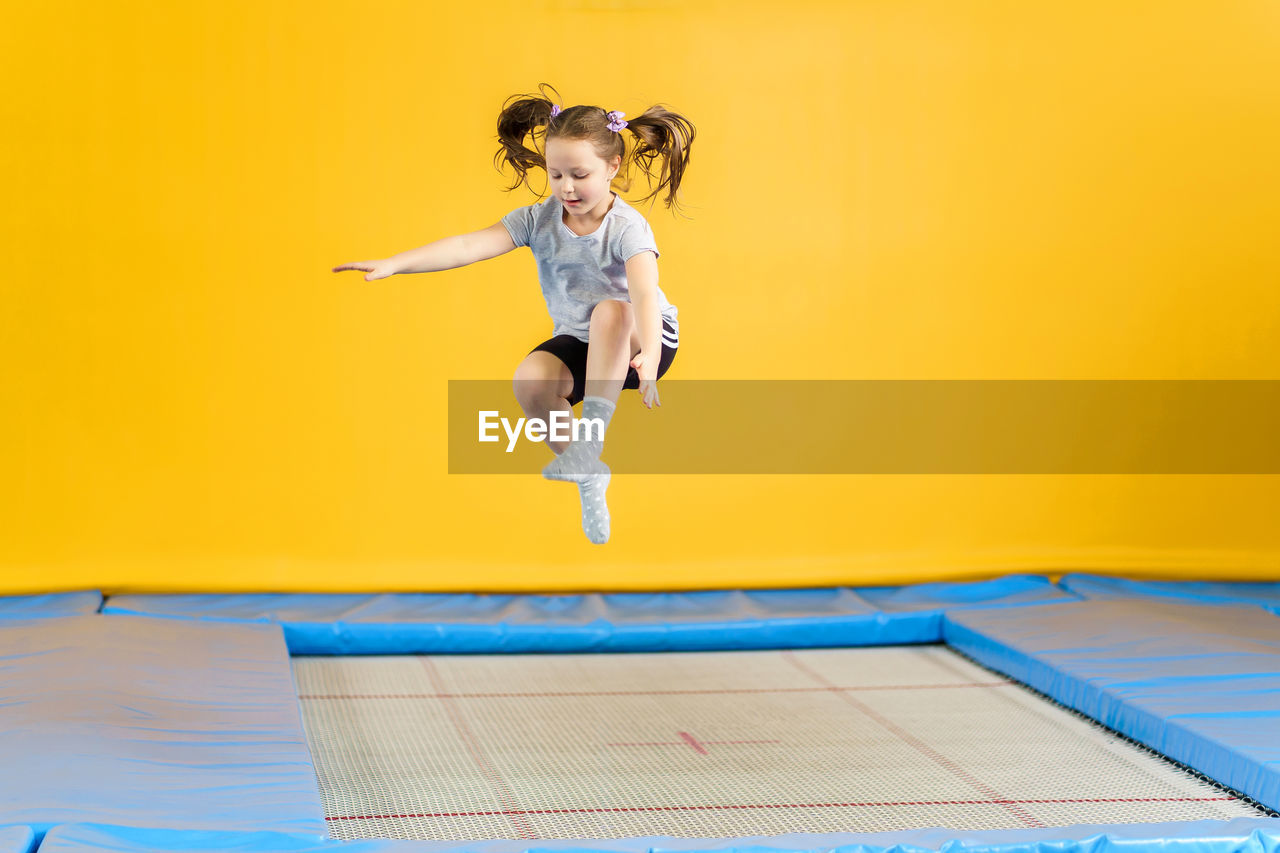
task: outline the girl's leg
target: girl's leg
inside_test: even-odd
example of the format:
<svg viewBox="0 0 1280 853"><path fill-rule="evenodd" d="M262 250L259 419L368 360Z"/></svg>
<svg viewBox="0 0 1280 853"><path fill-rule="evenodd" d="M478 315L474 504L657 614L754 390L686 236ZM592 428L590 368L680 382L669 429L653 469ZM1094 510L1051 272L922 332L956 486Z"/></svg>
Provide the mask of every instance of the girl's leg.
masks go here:
<svg viewBox="0 0 1280 853"><path fill-rule="evenodd" d="M567 417L572 417L572 408L567 401L573 391L573 377L568 367L556 355L540 350L530 353L517 367L513 380L513 388L518 402L527 418L537 418L549 422L551 412L557 411L564 412ZM552 442L549 436L545 441L557 455L563 451L569 442Z"/></svg>
<svg viewBox="0 0 1280 853"><path fill-rule="evenodd" d="M639 350L639 340L631 304L616 300L605 300L595 306L590 320L582 419L608 427L626 376L630 360ZM605 495L611 476L609 467L599 460L604 435L600 433L591 438L583 437L571 442L564 452L543 469L544 477L575 482L579 487L582 509L583 528L592 543L602 544L608 540L610 533L610 518Z"/></svg>
<svg viewBox="0 0 1280 853"><path fill-rule="evenodd" d="M581 483L591 478L608 472L608 468L600 459L604 434L616 408L616 402L626 378L630 360L639 349L639 336L635 326L633 309L629 303L605 299L594 307L590 320L582 413L582 420L590 424L590 434L583 434L569 445L559 457L544 467L543 472L548 479L563 480Z"/></svg>
<svg viewBox="0 0 1280 853"><path fill-rule="evenodd" d="M597 397L616 403L625 380L630 361L640 350L640 340L631 303L614 300L604 300L596 305L591 316L584 397Z"/></svg>
<svg viewBox="0 0 1280 853"><path fill-rule="evenodd" d="M557 356L545 351L534 351L527 356L517 368L513 381L513 387L518 401L527 418L537 417L549 422L551 412L562 411L572 417L572 408L567 400L573 393L573 377L571 371ZM583 529L590 541L596 544L607 543L610 533L610 518L604 496L610 476L606 469L604 473L579 482ZM568 446L568 442L552 442L549 437L545 440L555 453L560 454Z"/></svg>

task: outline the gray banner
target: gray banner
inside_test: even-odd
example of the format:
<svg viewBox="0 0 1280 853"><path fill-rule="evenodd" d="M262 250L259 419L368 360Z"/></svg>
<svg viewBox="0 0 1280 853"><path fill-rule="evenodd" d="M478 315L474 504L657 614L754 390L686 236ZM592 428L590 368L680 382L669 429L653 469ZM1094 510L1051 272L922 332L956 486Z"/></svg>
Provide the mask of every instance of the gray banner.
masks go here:
<svg viewBox="0 0 1280 853"><path fill-rule="evenodd" d="M608 430L602 457L615 473L685 474L1280 474L1280 380L661 380L658 385L662 406L646 411L635 390L624 390ZM450 380L448 416L449 472L455 474L537 473L553 455L525 420L511 381Z"/></svg>

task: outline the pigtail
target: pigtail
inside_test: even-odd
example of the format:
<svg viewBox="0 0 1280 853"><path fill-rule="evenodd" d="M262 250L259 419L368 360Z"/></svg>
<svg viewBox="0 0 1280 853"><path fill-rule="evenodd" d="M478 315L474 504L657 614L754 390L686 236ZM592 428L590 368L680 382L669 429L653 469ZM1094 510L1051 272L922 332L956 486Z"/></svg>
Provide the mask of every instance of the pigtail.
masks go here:
<svg viewBox="0 0 1280 853"><path fill-rule="evenodd" d="M696 129L688 119L660 104L651 107L638 117L627 119L627 127L638 139L631 157L647 175L651 186L656 178L658 183L651 193L640 200L642 202L658 195L666 188L665 206L670 209L674 203L678 212L677 191L688 165L691 145L696 135ZM661 159L661 169L655 173L654 163Z"/></svg>
<svg viewBox="0 0 1280 853"><path fill-rule="evenodd" d="M635 162L645 174L653 191L638 201L647 201L666 191L665 206L679 211L677 193L689 162L690 149L697 131L688 119L660 104L653 106L637 117L627 119L624 131L629 129L637 141L630 156L626 155L623 136L609 126L611 113L600 107L581 105L564 108L560 94L547 83L539 85L540 94L514 95L507 99L498 118L498 137L500 147L495 156L495 166L500 172L507 163L514 169L517 176L507 191L515 190L522 182L534 190L528 179L530 169L546 169L545 155L538 150L538 143L549 135L558 138L590 140L598 156L607 161L615 157L623 157L623 165L614 179L624 192L630 190L629 165ZM525 145L526 136L533 140L534 149Z"/></svg>
<svg viewBox="0 0 1280 853"><path fill-rule="evenodd" d="M554 88L545 83L539 85L540 94L514 95L507 99L499 116L497 126L500 147L494 157L495 167L501 172L504 163L512 166L516 173L516 180L506 191L514 190L522 183L529 185L528 172L534 168L545 168L545 157L535 149L525 146L525 137L532 135L535 143L540 136L545 136L545 129L551 120L551 108L561 102L559 94ZM553 100L547 96L546 89L555 95Z"/></svg>

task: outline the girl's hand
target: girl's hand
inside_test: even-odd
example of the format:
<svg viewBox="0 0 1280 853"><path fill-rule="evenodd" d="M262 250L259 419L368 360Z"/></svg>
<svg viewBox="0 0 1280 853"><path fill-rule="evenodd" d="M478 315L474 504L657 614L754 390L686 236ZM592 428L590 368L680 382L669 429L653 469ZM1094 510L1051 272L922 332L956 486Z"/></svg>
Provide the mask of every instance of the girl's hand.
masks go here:
<svg viewBox="0 0 1280 853"><path fill-rule="evenodd" d="M374 260L349 263L333 268L333 273L345 270L358 270L370 273L364 277L367 282L385 278L398 273L398 269L387 260Z"/></svg>
<svg viewBox="0 0 1280 853"><path fill-rule="evenodd" d="M642 402L647 408L652 409L654 405L661 406L656 385L657 381L657 366L656 359L650 367L645 353L640 353L630 361L630 366L636 369L640 379L638 390L642 397Z"/></svg>

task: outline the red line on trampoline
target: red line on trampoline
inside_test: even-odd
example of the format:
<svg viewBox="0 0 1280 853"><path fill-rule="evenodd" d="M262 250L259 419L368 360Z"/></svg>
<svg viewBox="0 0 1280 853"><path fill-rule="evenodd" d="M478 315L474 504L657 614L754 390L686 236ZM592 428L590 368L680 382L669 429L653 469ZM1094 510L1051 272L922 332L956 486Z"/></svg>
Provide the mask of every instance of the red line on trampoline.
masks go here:
<svg viewBox="0 0 1280 853"><path fill-rule="evenodd" d="M623 813L722 810L847 808L880 807L910 807L1048 804L1101 804L1191 802L1235 802L1236 797L1170 797L1166 798L1102 798L986 800L917 801L769 804L742 804L617 807L555 809L531 809L516 811L487 811L327 816L326 820L354 820L472 817L528 815Z"/></svg>
<svg viewBox="0 0 1280 853"><path fill-rule="evenodd" d="M526 813L516 808L516 798L502 777L492 765L484 754L474 733L453 703L447 701L444 705L457 731L480 770L489 780L499 800L505 808L500 813L511 817L511 822L522 838L533 839L538 838L529 822L520 816ZM442 686L442 680L430 656L420 659L433 688L439 692Z"/></svg>
<svg viewBox="0 0 1280 853"><path fill-rule="evenodd" d="M697 742L704 745L728 745L753 744L779 743L782 741L776 740L731 740L725 741L711 740ZM688 745L688 741L682 742L617 742L604 744L607 746L665 746L669 745L680 746Z"/></svg>
<svg viewBox="0 0 1280 853"><path fill-rule="evenodd" d="M1043 827L1044 825L1014 801L1002 799L997 792L977 779L957 764L909 732L844 691L836 694L839 698L871 719L925 756L969 785L992 802L1000 802L1012 814L1029 827ZM826 678L797 659L789 649L780 653L786 661L820 683L829 683Z"/></svg>
<svg viewBox="0 0 1280 853"><path fill-rule="evenodd" d="M677 733L685 743L689 745L697 752L704 755L708 755L709 753L691 734L682 731Z"/></svg>
<svg viewBox="0 0 1280 853"><path fill-rule="evenodd" d="M301 694L299 700L413 699L549 698L613 696L717 695L833 692L846 692L949 689L964 688L991 688L1017 685L1013 680L948 684L862 686L841 686L835 685L816 687L743 688L633 691L500 692L496 693L449 693Z"/></svg>

